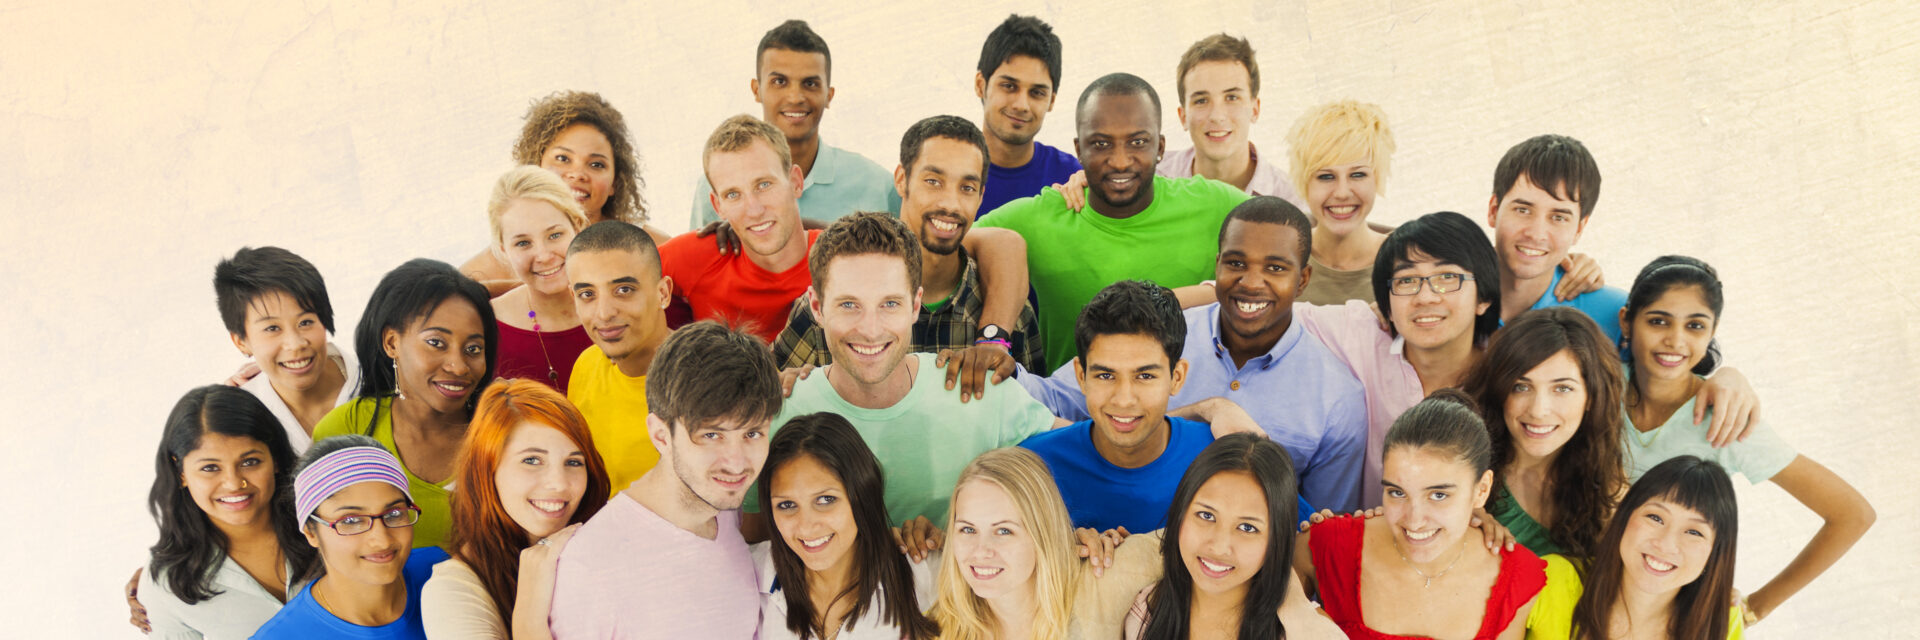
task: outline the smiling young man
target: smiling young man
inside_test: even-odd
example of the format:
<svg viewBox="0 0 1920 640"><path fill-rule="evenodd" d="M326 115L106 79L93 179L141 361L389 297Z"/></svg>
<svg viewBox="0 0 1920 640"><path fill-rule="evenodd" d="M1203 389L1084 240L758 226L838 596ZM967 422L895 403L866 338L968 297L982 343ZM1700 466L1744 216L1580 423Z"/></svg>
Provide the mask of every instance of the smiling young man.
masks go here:
<svg viewBox="0 0 1920 640"><path fill-rule="evenodd" d="M1230 185L1200 177L1172 178L1155 176L1154 168L1164 150L1159 99L1149 83L1132 74L1118 73L1098 78L1083 91L1076 109L1078 135L1074 142L1089 183L1084 196L1093 213L1073 212L1060 192L1050 189L1034 197L1017 200L981 220L979 226L1012 229L1026 239L1029 274L1039 301L1039 314L1048 362L1063 363L1075 357L1072 335L1079 310L1100 290L1119 280L1142 279L1177 288L1197 284L1209 278L1217 248L1216 239L1227 212L1250 196Z"/></svg>
<svg viewBox="0 0 1920 640"><path fill-rule="evenodd" d="M974 84L975 93L982 103L990 165L978 215L987 215L1012 200L1037 195L1050 185L1063 183L1082 167L1074 156L1035 140L1056 99L1062 76L1062 44L1047 23L1030 16L1011 15L991 32L982 47Z"/></svg>
<svg viewBox="0 0 1920 640"><path fill-rule="evenodd" d="M577 314L594 344L580 354L570 376L567 395L586 420L609 475L612 490L618 493L655 465L660 455L648 439L647 424L646 374L668 332L664 311L670 298L672 280L662 275L659 253L650 235L639 227L620 221L603 221L580 232L569 245L566 266Z"/></svg>
<svg viewBox="0 0 1920 640"><path fill-rule="evenodd" d="M802 20L788 20L764 34L756 51L755 77L749 85L756 102L762 105L764 121L773 125L782 134L799 177L794 183L805 190L797 196L800 216L827 223L855 211L898 211L898 204L889 174L874 161L852 152L823 143L819 129L836 91L831 84L832 58L826 42ZM707 197L715 191L709 174L696 186L690 228L697 229L725 217Z"/></svg>
<svg viewBox="0 0 1920 640"><path fill-rule="evenodd" d="M895 173L895 184L903 198L900 219L919 241L923 298L912 332L911 352L922 353L969 349L987 344L1004 350L1022 365L1039 371L1045 365L1034 312L1024 301L1024 292L1009 298L1008 306L1021 309L1013 323L987 316L989 290L983 284L989 275L1001 276L995 282L1025 286L1024 241L1013 232L1002 229L985 229L970 233L986 179L987 147L979 128L957 116L934 116L922 120L908 129L901 142L901 163ZM787 318L787 327L773 344L776 361L785 369L806 365L823 366L834 361L824 332L811 310L812 297L804 295L796 300ZM967 247L983 245L988 251L1018 247L1019 258L999 264L978 264Z"/></svg>
<svg viewBox="0 0 1920 640"><path fill-rule="evenodd" d="M1287 448L1299 476L1302 498L1319 507L1348 512L1358 506L1362 494L1361 475L1366 458L1367 410L1365 390L1351 372L1324 344L1293 320L1293 303L1310 279L1311 227L1306 215L1281 198L1260 195L1234 208L1221 229L1215 272L1217 302L1184 310L1184 346L1179 353L1186 378L1166 406L1184 407L1216 397L1225 398L1248 412L1268 437ZM1086 377L1064 367L1048 377L1024 375L1017 377L1030 392L1062 417L1078 420L1097 419L1096 406L1085 389ZM1088 331L1084 314L1078 331Z"/></svg>
<svg viewBox="0 0 1920 640"><path fill-rule="evenodd" d="M1196 42L1183 54L1175 71L1180 104L1177 110L1179 120L1192 139L1194 147L1167 155L1157 166L1158 175L1170 177L1203 176L1233 185L1252 195L1279 196L1300 209L1305 206L1283 168L1282 155L1276 154L1263 163L1256 148L1248 138L1260 115L1260 75L1254 52L1248 40L1219 33Z"/></svg>
<svg viewBox="0 0 1920 640"><path fill-rule="evenodd" d="M663 343L648 372L648 435L662 462L615 496L574 534L561 552L555 570L550 626L555 638L751 638L757 632L760 610L756 573L738 526L740 506L768 453L769 422L781 405L779 381L766 347L752 337L711 321L684 326Z"/></svg>
<svg viewBox="0 0 1920 640"><path fill-rule="evenodd" d="M1590 316L1616 345L1621 337L1619 314L1626 301L1627 291L1607 286L1563 301L1553 294L1565 273L1562 263L1585 229L1600 191L1601 177L1595 160L1581 142L1567 136L1548 134L1531 138L1509 149L1497 165L1486 222L1494 231L1496 252L1501 272L1501 321L1508 321L1525 311L1553 306L1571 306Z"/></svg>

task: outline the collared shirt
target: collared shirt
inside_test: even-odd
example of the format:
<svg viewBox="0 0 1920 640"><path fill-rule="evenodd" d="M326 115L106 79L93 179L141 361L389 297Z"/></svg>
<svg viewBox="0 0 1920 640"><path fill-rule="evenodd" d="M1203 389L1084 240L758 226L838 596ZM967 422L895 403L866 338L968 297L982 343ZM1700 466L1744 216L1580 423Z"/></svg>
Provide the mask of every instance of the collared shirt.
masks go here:
<svg viewBox="0 0 1920 640"><path fill-rule="evenodd" d="M966 265L957 288L944 304L932 312L922 306L912 331L912 352L935 353L943 349L962 349L973 346L978 336L979 319L984 308L985 289L980 286L976 262L961 249L960 254ZM811 296L804 294L792 304L786 327L773 343L775 360L783 369L804 365L823 366L832 362L823 329L809 311ZM1044 344L1038 339L1034 312L1031 305L1024 305L1016 326L1007 328L1010 332L1011 352L1019 365L1038 370L1044 366Z"/></svg>
<svg viewBox="0 0 1920 640"><path fill-rule="evenodd" d="M1624 308L1628 293L1624 290L1613 287L1606 287L1579 295L1567 301L1558 300L1554 293L1562 279L1565 270L1556 265L1550 284L1545 291L1528 310L1535 310L1558 306L1565 306L1575 308L1590 317L1616 346L1621 338L1620 311Z"/></svg>
<svg viewBox="0 0 1920 640"><path fill-rule="evenodd" d="M282 601L272 595L239 564L230 557L222 557L213 575L211 591L218 593L209 599L189 604L175 596L167 587L165 576L157 576L150 570L141 572L139 592L140 603L146 607L151 630L148 637L165 640L199 639L203 637L212 640L249 638L263 624L276 615L283 606ZM296 592L294 579L300 568L287 566L284 574L288 581L281 585L290 598Z"/></svg>
<svg viewBox="0 0 1920 640"><path fill-rule="evenodd" d="M1316 506L1348 512L1361 502L1363 467L1367 459L1368 415L1365 388L1341 360L1296 320L1270 350L1237 367L1220 337L1218 302L1186 310L1187 335L1182 357L1189 365L1184 385L1167 406L1179 408L1213 397L1225 397L1246 410L1274 441L1286 448L1300 477L1303 497ZM1023 375L1018 378L1030 393L1063 418L1077 421L1091 419L1070 362L1048 377Z"/></svg>
<svg viewBox="0 0 1920 640"><path fill-rule="evenodd" d="M1331 353L1348 367L1366 390L1368 425L1361 502L1363 509L1379 506L1381 502L1380 481L1385 434L1396 418L1424 398L1424 389L1418 374L1404 354L1404 339L1381 330L1377 314L1364 302L1350 301L1343 305L1321 307L1297 302L1294 307L1294 319L1324 344Z"/></svg>
<svg viewBox="0 0 1920 640"><path fill-rule="evenodd" d="M289 443L296 454L303 453L311 446L312 438L294 415L291 409L272 386L269 377L261 373L239 387L256 396L281 424L288 435ZM359 368L350 350L342 351L335 340L329 339L326 349L327 361L343 371L344 381L338 393L334 406L344 405L353 399L358 386Z"/></svg>
<svg viewBox="0 0 1920 640"><path fill-rule="evenodd" d="M873 161L856 153L828 145L821 142L814 163L805 178L803 191L798 203L802 217L824 222L831 222L856 211L883 211L898 215L900 199L894 187L892 174ZM694 195L689 229L696 230L719 219L709 197L713 190L703 171Z"/></svg>
<svg viewBox="0 0 1920 640"><path fill-rule="evenodd" d="M1279 197L1289 202L1304 212L1308 211L1306 203L1297 192L1290 179L1277 161L1262 162L1255 146L1250 141L1249 150L1253 174L1245 190L1250 195L1265 195ZM1197 152L1197 148L1188 148L1165 156L1156 167L1156 174L1167 177L1180 178L1196 175L1194 168Z"/></svg>

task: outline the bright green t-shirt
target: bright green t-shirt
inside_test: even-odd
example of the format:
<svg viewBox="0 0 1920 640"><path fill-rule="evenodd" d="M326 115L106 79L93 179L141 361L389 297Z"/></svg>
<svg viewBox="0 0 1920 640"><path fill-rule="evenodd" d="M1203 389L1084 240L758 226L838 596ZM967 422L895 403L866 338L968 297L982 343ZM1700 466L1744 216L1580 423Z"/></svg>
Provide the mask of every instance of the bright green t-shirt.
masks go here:
<svg viewBox="0 0 1920 640"><path fill-rule="evenodd" d="M312 433L315 443L327 437L352 434L366 435L373 438L399 459L400 455L395 444L390 407L391 398L357 398L352 401L337 407L316 424ZM421 512L420 519L414 526L413 548L441 546L451 528L450 489L416 477L401 458L400 465L406 475L412 500ZM372 431L367 431L370 420L373 424Z"/></svg>
<svg viewBox="0 0 1920 640"><path fill-rule="evenodd" d="M885 502L891 522L899 524L922 515L944 530L952 491L962 470L977 456L989 450L1017 445L1031 435L1052 428L1056 418L1019 384L987 385L984 397L961 403L958 389L946 390L944 370L933 365L935 354L916 353L906 356L920 361L913 385L905 398L885 410L856 407L842 399L827 380L831 365L797 382L773 422L776 430L794 417L823 411L842 415L855 427L880 463L885 485ZM748 493L747 511L758 511L757 493Z"/></svg>
<svg viewBox="0 0 1920 640"><path fill-rule="evenodd" d="M1221 225L1229 211L1251 196L1227 184L1202 177L1170 178L1156 176L1153 180L1153 199L1146 209L1127 219L1114 219L1095 212L1090 206L1076 213L1067 208L1064 197L1052 189L1043 190L1041 195L1014 200L981 218L977 225L1015 230L1026 240L1030 281L1039 301L1039 317L1048 363L1063 364L1075 357L1073 330L1081 309L1102 289L1122 279L1145 279L1170 288L1197 284L1212 278Z"/></svg>
<svg viewBox="0 0 1920 640"><path fill-rule="evenodd" d="M1567 559L1557 554L1541 555L1546 562L1546 584L1536 597L1527 621L1527 631L1525 637L1529 640L1569 640L1572 636L1574 611L1583 591L1582 579L1579 570ZM1740 607L1736 604L1730 611L1728 640L1742 640L1744 626Z"/></svg>

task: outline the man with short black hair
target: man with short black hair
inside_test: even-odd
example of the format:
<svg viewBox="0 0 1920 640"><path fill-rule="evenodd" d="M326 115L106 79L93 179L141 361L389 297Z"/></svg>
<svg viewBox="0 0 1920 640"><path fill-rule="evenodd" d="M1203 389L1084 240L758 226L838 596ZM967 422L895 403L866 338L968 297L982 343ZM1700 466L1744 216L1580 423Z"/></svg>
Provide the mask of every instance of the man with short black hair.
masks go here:
<svg viewBox="0 0 1920 640"><path fill-rule="evenodd" d="M798 199L799 214L807 219L825 223L855 211L898 211L898 203L886 171L873 161L858 154L823 143L818 130L835 93L831 83L832 59L827 43L803 20L788 20L768 31L758 43L755 56L755 76L749 88L763 110L762 118L783 133L792 161L801 178L794 186L804 188ZM705 178L696 188L690 228L699 229L721 218L707 196L714 190Z"/></svg>
<svg viewBox="0 0 1920 640"><path fill-rule="evenodd" d="M635 225L610 219L583 229L569 244L565 268L571 285L576 313L594 345L583 351L574 364L567 389L568 399L581 411L608 472L612 490L621 491L655 465L660 454L649 441L645 420L649 412L646 393L647 372L668 333L665 314L674 282L663 274L658 250L649 234Z"/></svg>
<svg viewBox="0 0 1920 640"><path fill-rule="evenodd" d="M1554 295L1565 272L1561 266L1584 230L1599 195L1601 178L1596 162L1583 144L1571 137L1551 134L1532 137L1507 150L1497 166L1486 221L1494 232L1494 242L1501 273L1502 304L1498 314L1503 324L1526 310L1569 305L1589 315L1616 345L1621 337L1619 313L1625 304L1627 292L1616 287L1604 287L1562 300Z"/></svg>
<svg viewBox="0 0 1920 640"><path fill-rule="evenodd" d="M981 50L974 86L976 96L981 99L990 165L978 215L985 216L1014 199L1037 195L1048 186L1063 183L1082 167L1073 155L1034 140L1060 91L1062 44L1048 24L1032 16L1011 15L990 33Z"/></svg>

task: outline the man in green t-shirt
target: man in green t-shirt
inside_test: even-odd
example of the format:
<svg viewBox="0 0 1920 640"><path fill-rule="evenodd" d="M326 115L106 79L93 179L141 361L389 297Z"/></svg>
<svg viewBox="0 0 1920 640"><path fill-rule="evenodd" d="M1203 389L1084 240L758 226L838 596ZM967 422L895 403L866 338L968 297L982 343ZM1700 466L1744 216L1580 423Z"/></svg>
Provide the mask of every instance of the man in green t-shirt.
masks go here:
<svg viewBox="0 0 1920 640"><path fill-rule="evenodd" d="M1228 212L1250 196L1230 185L1201 177L1177 178L1156 177L1155 167L1164 151L1160 100L1149 83L1132 74L1116 73L1098 78L1084 90L1077 105L1075 148L1087 179L1086 201L1092 212L1074 212L1055 189L1008 203L980 220L978 227L1008 228L1021 234L1028 244L1029 277L1039 302L1038 312L1048 363L1062 363L1074 358L1073 326L1081 308L1101 289L1119 280L1142 279L1177 289L1206 281L1212 274L1219 230Z"/></svg>

